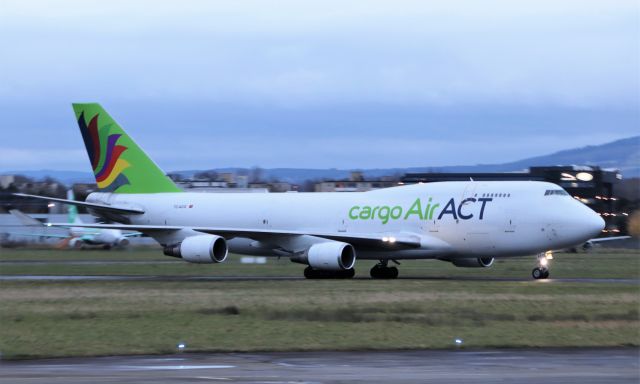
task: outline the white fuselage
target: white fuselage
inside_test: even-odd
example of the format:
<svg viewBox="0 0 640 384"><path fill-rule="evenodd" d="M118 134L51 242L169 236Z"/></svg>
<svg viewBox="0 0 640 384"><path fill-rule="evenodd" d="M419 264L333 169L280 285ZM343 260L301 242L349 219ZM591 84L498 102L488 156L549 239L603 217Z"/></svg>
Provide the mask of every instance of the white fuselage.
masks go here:
<svg viewBox="0 0 640 384"><path fill-rule="evenodd" d="M403 186L366 192L344 193L319 193L223 194L189 193L125 194L92 193L86 201L90 202L141 208L145 214L127 216L131 224L200 227L238 228L305 232L309 233L330 232L349 234L363 234L408 233L425 238L425 245L440 240L446 247L424 247L391 251L380 248L357 249L357 257L361 259L406 258L479 257L500 257L528 255L579 244L599 234L602 227L602 218L568 194L544 194L548 190L563 191L557 185L541 182L470 182L444 182ZM303 247L318 240L311 237L292 242L291 237L274 235L269 238L252 239L238 238L229 241L229 250L237 253L277 255L279 250ZM163 245L178 242L193 234L183 231L160 231L150 234Z"/></svg>

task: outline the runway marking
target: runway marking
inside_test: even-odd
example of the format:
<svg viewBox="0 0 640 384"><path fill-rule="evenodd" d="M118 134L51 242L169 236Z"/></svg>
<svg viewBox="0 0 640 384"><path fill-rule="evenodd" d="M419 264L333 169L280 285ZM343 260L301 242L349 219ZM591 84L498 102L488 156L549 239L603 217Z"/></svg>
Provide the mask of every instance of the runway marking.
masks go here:
<svg viewBox="0 0 640 384"><path fill-rule="evenodd" d="M200 376L198 376L194 377L198 379L211 380L221 380L219 381L226 380L233 380L230 378L218 377Z"/></svg>
<svg viewBox="0 0 640 384"><path fill-rule="evenodd" d="M290 363L278 362L274 364L276 365L285 367L302 368L321 368L326 366L327 365L317 364L300 364Z"/></svg>
<svg viewBox="0 0 640 384"><path fill-rule="evenodd" d="M231 365L179 365L157 366L150 365L146 366L124 365L125 366L115 366L114 368L129 370L180 370L203 369L225 369L234 368L237 366Z"/></svg>

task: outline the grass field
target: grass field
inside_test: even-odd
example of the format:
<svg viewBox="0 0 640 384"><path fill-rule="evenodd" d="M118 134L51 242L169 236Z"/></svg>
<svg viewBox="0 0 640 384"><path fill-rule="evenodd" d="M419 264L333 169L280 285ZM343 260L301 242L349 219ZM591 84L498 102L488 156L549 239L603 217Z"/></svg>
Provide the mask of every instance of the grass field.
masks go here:
<svg viewBox="0 0 640 384"><path fill-rule="evenodd" d="M385 281L364 279L329 281L292 280L288 281L127 281L123 282L71 281L0 281L0 352L4 359L61 356L158 353L174 353L179 342L187 343L187 351L224 351L431 348L455 348L455 338L463 339L463 348L503 347L606 346L640 346L640 284L606 283L481 280L485 277L528 277L535 258L498 261L491 269L460 269L442 261L407 261L400 266L400 275L416 278ZM159 275L173 276L182 275L300 276L304 267L285 260L269 260L266 265L242 265L235 256L228 263L216 265L192 265L161 256L157 249L118 252L88 251L4 250L0 251L0 274ZM636 279L640 278L640 255L637 251L617 252L602 250L587 254L557 254L552 266L552 278L615 278ZM358 276L367 276L371 262L357 262ZM455 280L455 277L478 277L479 281ZM104 264L85 263L88 261L110 261Z"/></svg>

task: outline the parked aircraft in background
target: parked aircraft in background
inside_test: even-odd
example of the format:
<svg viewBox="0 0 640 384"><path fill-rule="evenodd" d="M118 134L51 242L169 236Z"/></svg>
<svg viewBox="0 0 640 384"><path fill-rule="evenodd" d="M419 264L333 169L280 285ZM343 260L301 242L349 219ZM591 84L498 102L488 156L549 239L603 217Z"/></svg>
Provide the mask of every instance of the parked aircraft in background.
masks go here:
<svg viewBox="0 0 640 384"><path fill-rule="evenodd" d="M307 278L336 277L353 277L356 259L372 259L380 262L369 271L372 278L396 278L399 270L388 263L404 259L438 259L462 267L490 267L496 258L538 255L538 264L531 273L535 279L549 277L546 251L571 247L585 242L600 234L604 226L602 218L558 186L550 183L529 181L463 182L441 182L403 186L365 192L344 193L220 194L188 193L179 189L98 104L74 104L74 110L100 192L91 193L84 202L21 194L17 195L84 206L97 216L119 224L74 224L75 227L139 231L152 237L164 247L164 254L195 263L219 263L225 260L229 251L241 254L288 257L291 261L308 265L304 273Z"/></svg>
<svg viewBox="0 0 640 384"><path fill-rule="evenodd" d="M108 249L115 247L125 248L129 245L129 237L140 236L141 232L132 232L124 233L118 229L108 229L90 228L82 226L74 226L84 224L78 215L76 205L69 205L68 212L68 223L75 225L68 228L68 233L50 233L46 230L48 226L36 219L18 210L13 209L8 211L13 215L18 218L23 225L33 228L38 228L42 231L18 233L8 233L12 235L29 236L34 236L44 238L61 238L60 246L67 246L71 248L80 248L88 246L97 247ZM74 200L73 191L69 190L66 197L70 200Z"/></svg>

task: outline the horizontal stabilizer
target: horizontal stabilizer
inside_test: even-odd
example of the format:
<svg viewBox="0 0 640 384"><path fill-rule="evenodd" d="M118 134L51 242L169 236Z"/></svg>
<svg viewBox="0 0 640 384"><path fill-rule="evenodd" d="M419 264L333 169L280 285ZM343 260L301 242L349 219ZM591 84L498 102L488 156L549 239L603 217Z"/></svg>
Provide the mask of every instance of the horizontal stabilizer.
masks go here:
<svg viewBox="0 0 640 384"><path fill-rule="evenodd" d="M44 224L36 219L26 214L19 210L15 209L10 209L9 213L16 217L21 223L22 225L29 226L37 226L41 227L45 225Z"/></svg>
<svg viewBox="0 0 640 384"><path fill-rule="evenodd" d="M45 232L40 231L30 232L6 232L10 235L17 236L44 237L49 238L68 238L69 235L54 234L46 232L46 225L38 220L26 214L19 210L15 209L10 209L9 213L16 217L21 223L25 227L33 227L40 228L45 230Z"/></svg>
<svg viewBox="0 0 640 384"><path fill-rule="evenodd" d="M15 193L12 195L21 197L38 199L43 200L63 203L66 204L78 206L82 206L94 210L108 213L129 214L142 214L145 212L142 210L133 208L125 207L112 206L108 205L84 202L44 196L34 195L19 193Z"/></svg>
<svg viewBox="0 0 640 384"><path fill-rule="evenodd" d="M45 238L55 238L66 239L70 237L69 235L63 235L44 233L35 233L29 232L31 233L21 232L5 232L8 234L12 236L19 236Z"/></svg>

